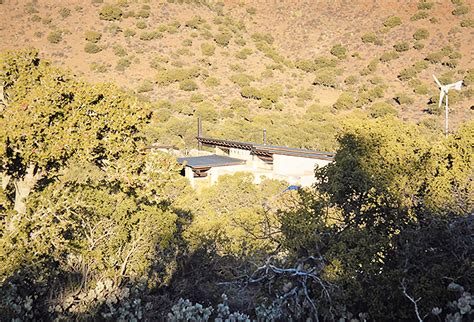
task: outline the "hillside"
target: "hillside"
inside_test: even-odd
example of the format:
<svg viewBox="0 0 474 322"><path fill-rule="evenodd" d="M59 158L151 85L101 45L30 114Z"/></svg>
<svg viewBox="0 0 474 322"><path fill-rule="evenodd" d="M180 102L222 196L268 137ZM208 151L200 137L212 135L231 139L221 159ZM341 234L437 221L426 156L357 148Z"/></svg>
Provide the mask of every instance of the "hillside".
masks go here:
<svg viewBox="0 0 474 322"><path fill-rule="evenodd" d="M33 2L4 0L0 7L2 13L0 50L33 46L39 49L42 56L93 82L112 82L138 94L143 100L151 101L155 109L153 124L149 131L150 140L157 140L182 147L194 145L196 115L204 117L206 134L234 139L261 141L261 128L267 128L270 143L333 150L336 145L334 137L343 124L352 120L394 114L406 121L419 122L429 131L441 134L444 114L437 107L438 92L431 75L435 73L442 82L451 82L463 79L466 85L461 92L450 92L450 119L452 128L473 117L473 25L472 6L467 1L393 2L383 4L372 1L359 1L355 4L343 1L313 1L276 3L272 1L246 2L238 1L210 4L200 1L62 1Z"/></svg>

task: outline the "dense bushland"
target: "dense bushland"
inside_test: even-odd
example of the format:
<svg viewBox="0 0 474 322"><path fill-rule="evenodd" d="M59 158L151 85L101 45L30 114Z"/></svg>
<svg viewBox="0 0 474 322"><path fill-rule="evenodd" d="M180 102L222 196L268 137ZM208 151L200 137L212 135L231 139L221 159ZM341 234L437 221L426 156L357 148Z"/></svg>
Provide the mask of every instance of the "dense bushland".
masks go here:
<svg viewBox="0 0 474 322"><path fill-rule="evenodd" d="M270 179L254 186L252 174L224 175L215 186L190 189L173 157L145 149L150 140L167 138L180 129L192 138L195 129L170 115L170 102L162 101L153 106L108 84L87 84L39 58L35 50L3 53L0 57L2 93L0 100L0 310L3 319L42 320L190 320L194 319L329 320L413 321L419 319L457 321L474 317L472 293L473 177L474 122L467 122L447 138L439 137L425 126L404 123L388 115L397 109L386 102L370 109L372 118L361 112L338 128L332 126L337 117L328 109L314 104L307 109L301 128L291 127L284 130L309 142L318 136L338 147L334 163L314 171L318 184L309 189L289 190L287 183ZM162 86L200 78L200 70L178 69L160 71L155 82ZM283 89L277 86L266 88L247 88L249 99L266 100L276 105ZM211 120L219 116L207 98L194 94L198 114ZM358 102L352 94L342 93L334 108L344 110ZM377 86L359 95L358 101L383 95L383 87ZM229 112L245 114L245 100L233 101ZM178 106L183 113L193 113L186 102ZM398 104L411 104L402 94L397 96Z"/></svg>

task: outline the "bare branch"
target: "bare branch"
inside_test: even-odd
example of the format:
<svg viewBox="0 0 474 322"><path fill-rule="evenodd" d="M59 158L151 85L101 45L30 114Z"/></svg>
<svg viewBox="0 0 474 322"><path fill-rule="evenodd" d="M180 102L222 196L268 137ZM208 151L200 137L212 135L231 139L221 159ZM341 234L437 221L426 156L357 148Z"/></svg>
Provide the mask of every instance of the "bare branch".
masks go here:
<svg viewBox="0 0 474 322"><path fill-rule="evenodd" d="M406 288L405 284L405 280L403 279L401 283L403 293L413 304L415 308L415 312L419 322L423 322L423 320L420 315L417 303L422 299L420 298L416 299L416 300L408 294Z"/></svg>

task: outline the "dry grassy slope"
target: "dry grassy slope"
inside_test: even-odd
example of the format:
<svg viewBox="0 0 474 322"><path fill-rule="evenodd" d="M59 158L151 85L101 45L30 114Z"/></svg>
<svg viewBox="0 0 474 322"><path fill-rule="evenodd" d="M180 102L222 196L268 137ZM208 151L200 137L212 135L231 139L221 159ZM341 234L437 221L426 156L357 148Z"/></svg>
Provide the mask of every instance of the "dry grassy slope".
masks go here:
<svg viewBox="0 0 474 322"><path fill-rule="evenodd" d="M214 43L212 38L206 40L202 33L205 28L195 30L184 26L185 22L196 16L202 17L210 27L209 31L215 35L224 24L218 24L216 11L200 5L171 3L164 1L129 0L123 11L139 11L145 3L151 6L150 17L146 19L131 17L114 22L100 20L98 12L103 5L90 1L69 0L60 2L49 0L32 2L16 0L3 0L0 9L3 18L0 22L0 50L30 46L38 47L42 55L93 81L111 81L127 88L134 89L145 79L154 80L157 70L150 68L150 61L158 55L166 57L168 62L162 63L162 67L181 66L185 67L196 66L202 68L211 76L220 80L220 86L210 88L204 84L205 77L198 77L199 92L220 109L225 109L231 100L240 97L240 88L229 80L230 75L242 72L254 76L253 86L260 87L272 84L284 85L284 95L279 100L284 106L284 110L295 115L302 115L311 104L332 105L342 90L357 91L358 86L347 87L343 81L348 75L357 75L372 60L379 57L384 51L391 50L395 42L406 39L412 47L414 41L412 35L416 29L423 27L429 30L430 36L422 50L411 49L400 54L400 58L378 65L377 71L367 76L360 76L359 84L373 86L369 81L378 76L387 86L384 99L389 100L398 92L408 93L415 99L414 103L401 108L403 119L418 120L427 116L422 112L430 95L413 95L411 87L397 79L398 72L424 58L430 52L450 44L463 55L453 76L455 80L463 76L462 71L473 67L473 28L459 28L460 20L473 16L472 12L460 17L450 14L455 6L449 1L435 1L428 18L417 21L410 21L410 17L417 12L417 1L398 2L392 1L280 1L225 1L224 12L226 16L245 23L246 29L237 30L227 47L216 46L216 53L210 57L201 53L201 43ZM271 34L279 51L292 61L302 58L310 58L329 55L330 47L339 42L348 48L348 57L338 64L344 73L338 78L340 85L338 90L311 85L314 75L284 65L282 69L264 73L269 65L276 64L257 49L250 36L255 32L266 32ZM154 86L153 91L146 94L153 100L166 99L172 102L179 100L189 100L192 92L182 91L176 83L168 86ZM146 41L138 39L141 32L156 30L157 26L178 20L181 24L176 33L163 32L163 38ZM453 124L474 117L471 108L473 101L471 96L455 104L452 116ZM85 43L84 34L88 29L102 32L102 38L98 44L105 49L95 55L84 52ZM451 69L436 63L421 73L418 78L435 90L431 77L432 73L441 74ZM121 72L115 69L119 59L112 48L117 45L123 46L132 65ZM404 24L382 33L384 19L392 15L400 16ZM374 30L383 40L383 45L364 44L361 40L361 35ZM47 39L49 32L59 29L65 31L61 42L52 45ZM275 112L258 109L258 101L246 100L254 112L271 117ZM245 60L236 58L235 54L244 47L252 49L253 53ZM108 65L107 72L90 71L93 63ZM312 95L304 100L296 96L307 88ZM123 35L126 29L136 30L137 34L129 39ZM72 11L68 17L61 17L59 10L67 7ZM136 23L142 20L148 25L143 31L136 27ZM114 33L109 30L114 25L119 26L122 32ZM241 46L234 41L240 37L247 43ZM460 32L448 35L452 27L458 27ZM183 46L184 39L192 40L192 46ZM437 23L429 22L430 16L439 19ZM360 58L350 57L353 52L359 52ZM32 6L38 13L27 12ZM251 13L250 8L256 8L256 14ZM35 15L43 20L35 22ZM45 23L49 16L51 23ZM443 118L438 116L438 123Z"/></svg>

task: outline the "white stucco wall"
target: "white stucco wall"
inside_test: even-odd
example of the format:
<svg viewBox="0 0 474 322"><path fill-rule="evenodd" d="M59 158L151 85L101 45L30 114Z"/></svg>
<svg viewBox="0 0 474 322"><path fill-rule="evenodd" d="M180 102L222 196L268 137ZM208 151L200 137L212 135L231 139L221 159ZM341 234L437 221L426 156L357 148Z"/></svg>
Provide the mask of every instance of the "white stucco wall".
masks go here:
<svg viewBox="0 0 474 322"><path fill-rule="evenodd" d="M189 181L191 185L191 187L195 188L194 175L191 167L186 166L185 169L185 176Z"/></svg>
<svg viewBox="0 0 474 322"><path fill-rule="evenodd" d="M330 161L324 160L292 156L273 154L273 170L276 174L285 175L309 175L313 173L316 165L320 166L324 166L330 163Z"/></svg>
<svg viewBox="0 0 474 322"><path fill-rule="evenodd" d="M252 161L252 156L248 150L244 150L240 149L230 148L229 151L229 157L236 158L248 161Z"/></svg>

